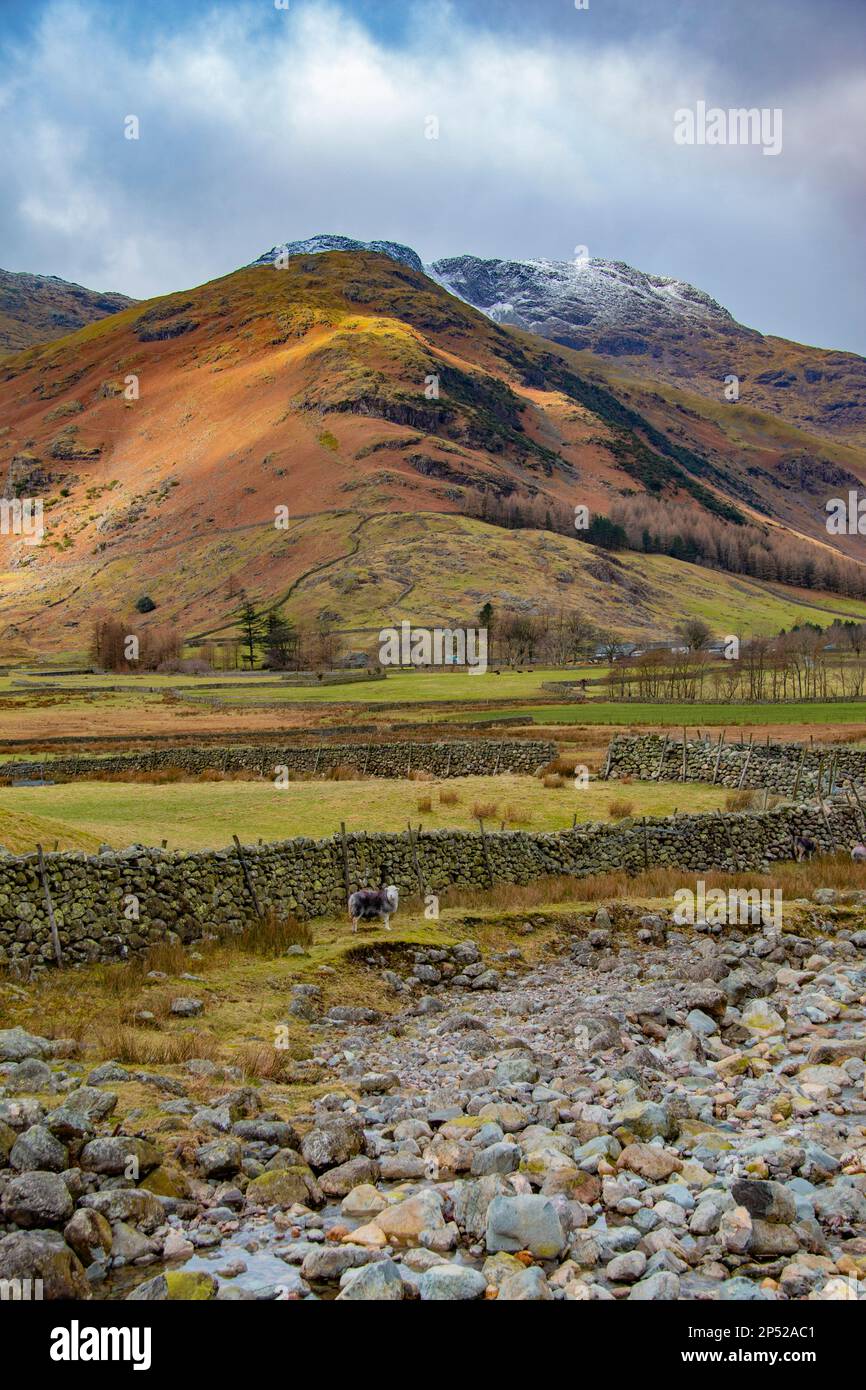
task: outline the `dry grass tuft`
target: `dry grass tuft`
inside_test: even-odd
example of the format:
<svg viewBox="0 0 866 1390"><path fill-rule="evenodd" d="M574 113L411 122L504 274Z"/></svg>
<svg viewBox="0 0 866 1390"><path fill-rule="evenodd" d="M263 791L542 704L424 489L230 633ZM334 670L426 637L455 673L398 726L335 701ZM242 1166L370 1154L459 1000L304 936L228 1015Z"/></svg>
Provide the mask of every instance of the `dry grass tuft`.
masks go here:
<svg viewBox="0 0 866 1390"><path fill-rule="evenodd" d="M419 813L430 813L433 809L433 801L431 795L427 795L417 799L416 806Z"/></svg>
<svg viewBox="0 0 866 1390"><path fill-rule="evenodd" d="M866 869L842 853L819 856L802 863L783 861L773 865L770 873L764 874L754 871L732 874L715 871L697 872L665 867L632 876L620 871L582 877L554 876L538 879L527 885L500 884L491 889L444 889L440 901L451 908L510 910L567 902L603 902L617 899L644 900L671 899L674 893L700 876L708 888L780 888L785 901L810 897L817 888L831 885L837 889L866 888Z"/></svg>
<svg viewBox="0 0 866 1390"><path fill-rule="evenodd" d="M340 763L327 770L325 776L327 780L336 781L347 781L360 780L361 776L359 769L353 764L347 763Z"/></svg>
<svg viewBox="0 0 866 1390"><path fill-rule="evenodd" d="M268 958L275 958L285 954L291 945L300 945L306 949L313 944L313 932L309 923L299 921L294 916L280 914L275 908L268 908L263 917L246 928L243 932L226 934L220 938L221 948L233 954L240 955L251 954Z"/></svg>
<svg viewBox="0 0 866 1390"><path fill-rule="evenodd" d="M480 820L491 820L498 818L498 806L496 802L484 802L476 801L472 803L471 812L473 818Z"/></svg>
<svg viewBox="0 0 866 1390"><path fill-rule="evenodd" d="M93 780L122 783L134 783L156 785L174 783L189 779L189 775L177 767L170 766L161 769L148 771L140 771L124 770L115 772L103 771L88 774L89 778Z"/></svg>
<svg viewBox="0 0 866 1390"><path fill-rule="evenodd" d="M724 805L727 812L737 812L744 811L752 807L755 799L753 791L747 790L736 790L731 792L726 796Z"/></svg>
<svg viewBox="0 0 866 1390"><path fill-rule="evenodd" d="M565 779L558 773L546 773L542 779L544 787L548 789L560 789L565 786Z"/></svg>
<svg viewBox="0 0 866 1390"><path fill-rule="evenodd" d="M457 791L450 788L443 788L440 792L440 804L446 806L452 806L460 803L461 799Z"/></svg>
<svg viewBox="0 0 866 1390"><path fill-rule="evenodd" d="M180 1032L163 1033L142 1030L119 1020L101 1024L96 1030L95 1044L99 1055L116 1060L123 1064L152 1066L181 1064L193 1058L204 1058L216 1061L220 1059L219 1043L211 1034L192 1030Z"/></svg>
<svg viewBox="0 0 866 1390"><path fill-rule="evenodd" d="M277 1083L296 1080L295 1063L308 1055L306 1049L297 1045L279 1049L268 1045L251 1043L241 1046L231 1060L242 1069L245 1081L265 1080Z"/></svg>
<svg viewBox="0 0 866 1390"><path fill-rule="evenodd" d="M575 767L578 760L576 754L569 755L561 753L542 769L542 775L557 775L570 778L574 776Z"/></svg>
<svg viewBox="0 0 866 1390"><path fill-rule="evenodd" d="M634 815L635 809L634 803L624 798L618 798L611 801L608 806L608 814L612 820L621 820Z"/></svg>

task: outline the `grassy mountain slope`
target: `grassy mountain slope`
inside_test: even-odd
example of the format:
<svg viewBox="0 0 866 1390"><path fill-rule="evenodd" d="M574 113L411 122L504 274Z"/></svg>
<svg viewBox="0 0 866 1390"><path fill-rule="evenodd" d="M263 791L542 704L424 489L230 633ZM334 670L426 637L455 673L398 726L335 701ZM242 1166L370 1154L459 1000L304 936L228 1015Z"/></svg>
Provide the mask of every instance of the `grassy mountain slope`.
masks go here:
<svg viewBox="0 0 866 1390"><path fill-rule="evenodd" d="M373 252L293 256L286 269L254 266L195 289L129 307L54 343L31 348L0 363L0 475L9 492L43 497L47 530L41 546L0 535L0 660L36 651L83 651L94 608L126 613L144 592L157 601L151 621L174 620L189 634L227 631L243 587L311 622L326 614L341 629L374 628L403 615L416 622L470 619L487 597L503 607L548 605L579 608L622 632L659 631L724 592L736 612L748 596L760 627L779 627L778 613L837 613L862 608L831 596L768 593L766 588L655 557L604 555L569 537L489 526L482 519L514 504L567 514L579 503L603 514L624 491L699 502L713 515L761 515L764 501L745 460L791 448L774 418L717 415L664 389L612 374L610 364L493 323L419 273ZM825 445L831 464L866 476L866 457L855 446ZM288 528L274 526L278 508L288 508Z"/></svg>

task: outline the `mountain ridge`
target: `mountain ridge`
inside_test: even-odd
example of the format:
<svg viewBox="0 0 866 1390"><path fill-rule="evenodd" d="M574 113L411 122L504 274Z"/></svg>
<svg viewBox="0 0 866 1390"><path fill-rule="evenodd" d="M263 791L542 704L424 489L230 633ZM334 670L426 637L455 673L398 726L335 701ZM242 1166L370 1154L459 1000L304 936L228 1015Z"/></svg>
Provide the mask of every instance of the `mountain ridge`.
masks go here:
<svg viewBox="0 0 866 1390"><path fill-rule="evenodd" d="M40 342L51 341L134 304L135 300L117 292L94 291L56 276L0 270L0 353L21 351Z"/></svg>
<svg viewBox="0 0 866 1390"><path fill-rule="evenodd" d="M763 623L822 608L807 592L771 597L745 575L720 581L659 554L610 557L576 539L568 517L577 503L604 517L622 498L650 498L681 511L685 503L713 526L724 517L809 536L816 556L831 550L815 498L791 483L794 468L819 481L866 477L866 452L790 430L758 411L713 410L698 396L622 375L623 365L502 325L395 257L378 251L326 250L248 267L201 286L134 305L63 338L8 357L0 365L0 477L14 493L43 498L47 533L42 546L0 536L0 648L81 651L94 610L125 612L145 593L157 603L152 622L172 621L187 633L230 631L241 589L286 607L296 621L355 627L404 616L452 623L471 605L585 608L623 630L658 631L668 601L681 611L710 602L707 592L744 593ZM826 611L861 613L859 601L832 595ZM864 558L864 539L842 537L833 549ZM122 385L131 374L141 384L138 398L126 399ZM674 573L688 586L682 600L669 595ZM276 508L289 508L289 527L275 530Z"/></svg>
<svg viewBox="0 0 866 1390"><path fill-rule="evenodd" d="M425 265L412 247L390 240L365 241L341 235L324 233L276 245L251 262L250 266L282 265L287 259L335 252L381 254L406 269L422 274L499 325L516 328L581 353L605 372L607 363L647 385L660 383L697 392L707 399L728 403L731 390L739 397L734 404L768 412L809 432L866 446L866 360L855 353L809 347L743 325L710 294L679 278L646 273L621 261L577 256L574 260L484 258L470 254L441 258ZM93 292L52 277L0 273L0 349L21 350L136 303L122 295ZM31 284L35 306L30 312L43 327L13 322L4 309L4 278L14 282L19 307L23 291ZM46 308L42 301L53 295L59 302ZM29 316L19 308L19 320Z"/></svg>

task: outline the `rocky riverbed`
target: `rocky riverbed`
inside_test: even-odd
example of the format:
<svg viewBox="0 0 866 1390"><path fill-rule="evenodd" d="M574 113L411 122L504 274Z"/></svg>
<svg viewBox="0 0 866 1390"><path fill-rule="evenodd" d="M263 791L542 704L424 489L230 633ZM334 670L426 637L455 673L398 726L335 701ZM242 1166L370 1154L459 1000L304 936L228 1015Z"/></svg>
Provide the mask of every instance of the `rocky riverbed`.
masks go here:
<svg viewBox="0 0 866 1390"><path fill-rule="evenodd" d="M309 1025L313 1050L330 1086L300 1111L278 1085L246 1086L201 1058L157 1075L108 1063L92 1068L68 1045L13 1028L0 1034L0 1280L41 1280L44 1298L443 1300L863 1299L866 1295L866 932L840 895L821 889L797 931L768 929L680 930L664 915L633 915L625 932L617 911L600 908L590 931L567 936L529 967L518 944L483 959L475 942L409 951L399 966L370 947L369 964L393 992L399 1011L385 1016L365 1007L319 1011L315 983L296 987L285 1007ZM136 1136L135 1108L123 1114L118 1098L132 1082L156 1095L165 1133ZM213 1093L201 1104L201 1082L211 1077Z"/></svg>

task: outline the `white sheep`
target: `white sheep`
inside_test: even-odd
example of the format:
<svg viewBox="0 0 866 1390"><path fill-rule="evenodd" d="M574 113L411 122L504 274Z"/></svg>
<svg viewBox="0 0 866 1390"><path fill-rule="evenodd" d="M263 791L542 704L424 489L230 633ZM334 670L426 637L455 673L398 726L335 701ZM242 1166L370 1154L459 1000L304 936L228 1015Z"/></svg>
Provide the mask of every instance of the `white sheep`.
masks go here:
<svg viewBox="0 0 866 1390"><path fill-rule="evenodd" d="M359 921L379 919L383 921L386 930L390 930L390 917L397 911L399 900L399 891L396 885L383 886L378 889L363 888L352 893L348 900L348 908L352 921L352 930L357 933Z"/></svg>

